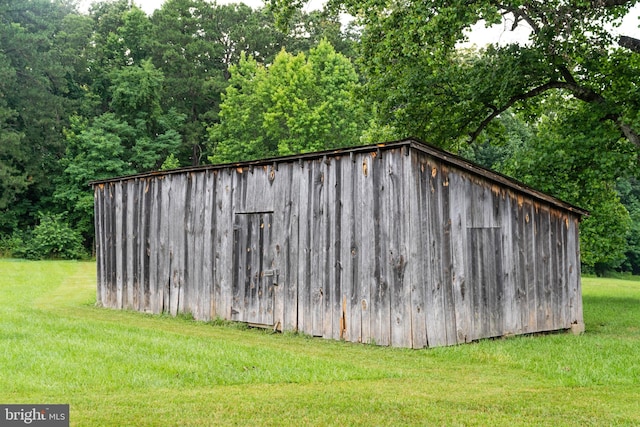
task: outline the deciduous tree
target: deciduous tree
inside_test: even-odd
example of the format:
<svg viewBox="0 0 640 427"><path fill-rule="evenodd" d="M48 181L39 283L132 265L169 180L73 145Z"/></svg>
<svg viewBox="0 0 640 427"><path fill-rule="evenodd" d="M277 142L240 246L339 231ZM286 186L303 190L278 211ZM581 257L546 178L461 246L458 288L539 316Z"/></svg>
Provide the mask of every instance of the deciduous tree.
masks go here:
<svg viewBox="0 0 640 427"><path fill-rule="evenodd" d="M211 160L215 162L235 161L290 154L358 144L364 124L364 105L353 94L358 85L358 78L349 60L336 52L328 42L324 41L307 56L302 53L295 56L283 50L268 69L249 57L243 57L238 66L232 67L230 85L227 89L221 106L220 123L210 128Z"/></svg>

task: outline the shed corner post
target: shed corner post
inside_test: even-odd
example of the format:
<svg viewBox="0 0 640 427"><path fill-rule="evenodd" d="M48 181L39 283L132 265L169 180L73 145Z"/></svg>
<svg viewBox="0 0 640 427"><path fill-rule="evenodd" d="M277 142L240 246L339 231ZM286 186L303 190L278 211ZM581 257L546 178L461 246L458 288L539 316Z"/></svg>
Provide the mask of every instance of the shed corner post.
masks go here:
<svg viewBox="0 0 640 427"><path fill-rule="evenodd" d="M573 334L578 335L585 331L585 326L583 314L583 308L581 274L581 254L580 249L579 226L580 218L578 217L569 222L570 228L572 228L570 234L573 241L575 256L574 263L575 261L575 285L573 298L574 298L571 309L571 324L570 329Z"/></svg>

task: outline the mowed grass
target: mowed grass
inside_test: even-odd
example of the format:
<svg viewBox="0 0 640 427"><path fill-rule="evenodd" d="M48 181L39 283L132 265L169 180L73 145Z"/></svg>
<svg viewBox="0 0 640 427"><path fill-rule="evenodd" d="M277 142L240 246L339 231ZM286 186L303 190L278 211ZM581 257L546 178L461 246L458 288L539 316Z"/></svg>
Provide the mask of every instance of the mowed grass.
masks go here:
<svg viewBox="0 0 640 427"><path fill-rule="evenodd" d="M584 278L583 283L586 333L578 337L566 333L493 340L447 348L416 350L386 348L315 339L291 334L277 334L168 317L95 308L95 263L74 262L25 262L0 259L0 403L70 403L72 425L85 426L334 425L559 426L640 425L640 281Z"/></svg>

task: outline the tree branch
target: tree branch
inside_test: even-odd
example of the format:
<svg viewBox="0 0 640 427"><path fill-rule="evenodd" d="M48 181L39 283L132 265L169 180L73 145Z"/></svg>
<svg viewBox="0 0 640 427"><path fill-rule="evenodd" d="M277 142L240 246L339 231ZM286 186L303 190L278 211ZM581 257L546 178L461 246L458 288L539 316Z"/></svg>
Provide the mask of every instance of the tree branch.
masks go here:
<svg viewBox="0 0 640 427"><path fill-rule="evenodd" d="M595 7L601 6L606 7L610 7L623 6L627 4L631 3L631 0L593 0L591 4Z"/></svg>
<svg viewBox="0 0 640 427"><path fill-rule="evenodd" d="M559 81L551 81L532 89L525 93L512 96L505 104L500 107L496 107L492 105L487 107L491 112L478 126L469 136L469 143L473 143L481 133L489 124L493 120L499 115L511 107L517 102L535 97L547 91L555 89L565 89L578 99L588 103L606 103L606 100L599 94L588 88L583 87L576 83L569 73L570 81L565 82ZM618 114L611 114L604 118L614 122L618 127L625 138L640 149L640 136L630 125L626 124Z"/></svg>
<svg viewBox="0 0 640 427"><path fill-rule="evenodd" d="M567 89L570 84L565 82L551 81L522 94L515 95L508 100L505 104L498 108L493 106L489 109L492 111L479 125L470 135L470 143L474 142L480 134L492 120L515 104L516 102L521 101L538 96L547 91L553 89Z"/></svg>
<svg viewBox="0 0 640 427"><path fill-rule="evenodd" d="M640 52L640 39L633 38L628 36L620 36L618 42L619 45L639 54Z"/></svg>
<svg viewBox="0 0 640 427"><path fill-rule="evenodd" d="M539 34L540 30L538 26L530 16L524 5L519 7L513 7L500 2L495 5L499 8L503 10L507 13L511 13L514 17L514 23L510 31L514 31L520 21L524 21L530 26L532 30L535 34Z"/></svg>
<svg viewBox="0 0 640 427"><path fill-rule="evenodd" d="M619 118L615 121L616 123L626 138L637 147L640 148L640 135L633 129L628 124L621 122L623 121Z"/></svg>
<svg viewBox="0 0 640 427"><path fill-rule="evenodd" d="M537 35L540 33L540 29L537 25L523 10L515 8L509 11L514 15L514 25L511 30L514 31L517 26L517 22L520 20L524 20L531 28L533 32Z"/></svg>

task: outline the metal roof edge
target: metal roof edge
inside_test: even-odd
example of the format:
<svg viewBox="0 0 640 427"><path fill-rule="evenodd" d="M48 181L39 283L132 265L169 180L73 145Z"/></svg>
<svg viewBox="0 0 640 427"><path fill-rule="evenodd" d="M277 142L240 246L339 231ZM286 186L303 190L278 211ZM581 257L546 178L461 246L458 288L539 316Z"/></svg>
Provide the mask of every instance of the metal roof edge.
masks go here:
<svg viewBox="0 0 640 427"><path fill-rule="evenodd" d="M583 216L589 216L588 211L533 188L511 177L491 170L414 137L382 143L336 149L307 153L253 160L248 161L186 167L164 171L154 171L92 181L87 184L93 186L107 183L184 173L241 168L247 167L266 166L296 161L321 159L325 157L333 157L353 153L370 152L397 148L405 146L427 154L449 164L463 169L497 183L508 187L542 201Z"/></svg>
<svg viewBox="0 0 640 427"><path fill-rule="evenodd" d="M244 167L257 166L268 166L277 163L282 163L303 160L313 160L331 156L338 156L351 153L370 152L385 149L391 149L406 146L410 146L413 141L412 138L388 142L350 147L297 154L237 162L233 162L185 167L163 171L153 171L95 180L89 181L87 185L94 186L100 184L159 176L199 171L232 169Z"/></svg>

